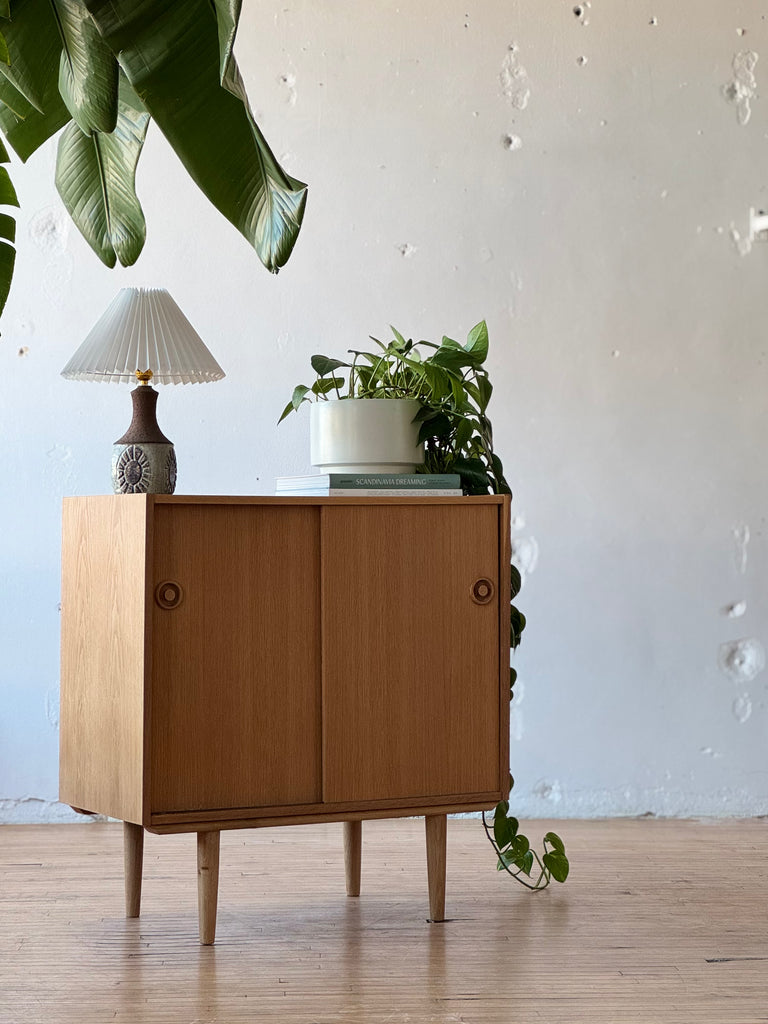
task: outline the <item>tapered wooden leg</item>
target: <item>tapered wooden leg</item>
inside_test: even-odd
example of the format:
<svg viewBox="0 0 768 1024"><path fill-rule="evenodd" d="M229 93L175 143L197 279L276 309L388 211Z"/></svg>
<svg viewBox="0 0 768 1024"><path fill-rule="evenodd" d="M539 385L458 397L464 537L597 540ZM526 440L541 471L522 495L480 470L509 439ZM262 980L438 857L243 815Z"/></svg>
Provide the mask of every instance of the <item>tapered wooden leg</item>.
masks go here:
<svg viewBox="0 0 768 1024"><path fill-rule="evenodd" d="M430 914L429 921L438 922L445 920L446 849L447 815L429 815L425 817L427 864Z"/></svg>
<svg viewBox="0 0 768 1024"><path fill-rule="evenodd" d="M123 822L125 894L126 918L137 918L140 914L143 858L144 831L142 826L128 821Z"/></svg>
<svg viewBox="0 0 768 1024"><path fill-rule="evenodd" d="M356 897L360 895L361 868L362 838L362 820L344 821L344 852L347 896Z"/></svg>
<svg viewBox="0 0 768 1024"><path fill-rule="evenodd" d="M216 925L220 842L220 830L197 832L198 905L200 942L204 945L214 944Z"/></svg>

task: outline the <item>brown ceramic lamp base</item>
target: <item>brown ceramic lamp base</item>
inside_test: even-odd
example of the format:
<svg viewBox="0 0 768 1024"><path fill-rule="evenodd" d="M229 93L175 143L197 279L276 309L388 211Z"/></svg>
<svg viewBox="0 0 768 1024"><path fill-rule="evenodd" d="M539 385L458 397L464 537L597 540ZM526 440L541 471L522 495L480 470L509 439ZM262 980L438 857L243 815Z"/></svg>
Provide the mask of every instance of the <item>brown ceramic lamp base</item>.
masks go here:
<svg viewBox="0 0 768 1024"><path fill-rule="evenodd" d="M133 407L133 417L127 432L113 445L112 466L112 480L115 493L174 493L176 481L176 459L173 445L160 429L156 417L157 392L147 384L141 384L131 392Z"/></svg>

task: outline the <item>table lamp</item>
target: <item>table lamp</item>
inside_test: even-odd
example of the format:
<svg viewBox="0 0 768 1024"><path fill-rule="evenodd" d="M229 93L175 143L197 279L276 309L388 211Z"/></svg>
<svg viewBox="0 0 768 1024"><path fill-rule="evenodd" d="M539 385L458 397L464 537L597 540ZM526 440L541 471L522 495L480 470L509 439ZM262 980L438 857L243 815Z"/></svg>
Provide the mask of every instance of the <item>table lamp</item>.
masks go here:
<svg viewBox="0 0 768 1024"><path fill-rule="evenodd" d="M156 417L157 393L149 382L188 383L214 381L225 377L224 372L166 289L124 288L118 294L62 371L62 377L73 380L129 382L138 380L139 384L132 392L133 417L127 432L113 445L112 468L113 487L116 493L174 493L176 479L176 460L174 446L159 428Z"/></svg>

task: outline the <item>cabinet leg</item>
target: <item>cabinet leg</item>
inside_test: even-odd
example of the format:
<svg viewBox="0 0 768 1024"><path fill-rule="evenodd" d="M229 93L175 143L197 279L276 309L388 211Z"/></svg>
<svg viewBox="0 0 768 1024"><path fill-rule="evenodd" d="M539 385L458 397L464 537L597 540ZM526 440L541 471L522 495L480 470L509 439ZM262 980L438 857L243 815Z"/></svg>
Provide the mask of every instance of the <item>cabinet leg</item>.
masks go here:
<svg viewBox="0 0 768 1024"><path fill-rule="evenodd" d="M347 896L356 897L360 895L361 868L362 838L362 821L358 820L344 821L344 852Z"/></svg>
<svg viewBox="0 0 768 1024"><path fill-rule="evenodd" d="M125 912L127 918L138 918L140 913L142 879L144 832L143 827L134 823L125 821L123 827L124 865L125 887Z"/></svg>
<svg viewBox="0 0 768 1024"><path fill-rule="evenodd" d="M214 943L216 926L220 843L220 830L197 832L198 909L199 913L199 931L201 944L210 945Z"/></svg>
<svg viewBox="0 0 768 1024"><path fill-rule="evenodd" d="M446 850L447 815L426 815L425 820L427 864L430 914L430 922L442 922L445 918Z"/></svg>

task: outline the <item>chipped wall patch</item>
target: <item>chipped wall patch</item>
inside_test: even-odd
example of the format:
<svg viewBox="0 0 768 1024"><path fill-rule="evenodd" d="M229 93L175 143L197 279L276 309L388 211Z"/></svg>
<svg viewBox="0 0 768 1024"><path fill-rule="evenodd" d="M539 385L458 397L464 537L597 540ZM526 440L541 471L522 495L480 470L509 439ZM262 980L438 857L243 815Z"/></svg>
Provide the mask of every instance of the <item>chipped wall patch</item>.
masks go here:
<svg viewBox="0 0 768 1024"><path fill-rule="evenodd" d="M575 5L572 10L575 18L582 26L587 26L589 23L589 13L591 6L590 0L585 0L585 2Z"/></svg>
<svg viewBox="0 0 768 1024"><path fill-rule="evenodd" d="M524 732L524 725L523 712L516 708L510 708L510 739L514 742L518 742L522 740Z"/></svg>
<svg viewBox="0 0 768 1024"><path fill-rule="evenodd" d="M417 247L409 243L402 243L396 247L400 253L403 258L410 258L417 252Z"/></svg>
<svg viewBox="0 0 768 1024"><path fill-rule="evenodd" d="M61 255L66 249L68 240L69 220L64 209L56 207L47 207L40 210L31 218L28 228L29 237L41 251L50 257Z"/></svg>
<svg viewBox="0 0 768 1024"><path fill-rule="evenodd" d="M278 81L286 90L286 101L290 106L295 106L297 100L296 79L296 75L290 72L286 72L278 75Z"/></svg>
<svg viewBox="0 0 768 1024"><path fill-rule="evenodd" d="M747 549L750 539L750 530L748 524L740 524L732 530L732 534L735 546L734 557L737 570L742 574L746 572L748 556Z"/></svg>
<svg viewBox="0 0 768 1024"><path fill-rule="evenodd" d="M752 711L752 703L749 695L745 693L735 699L732 705L732 712L737 721L742 725L750 718Z"/></svg>
<svg viewBox="0 0 768 1024"><path fill-rule="evenodd" d="M742 600L743 601L734 602L726 606L721 609L721 614L729 618L733 619L741 617L746 613L747 607L746 601Z"/></svg>
<svg viewBox="0 0 768 1024"><path fill-rule="evenodd" d="M726 642L720 645L718 657L718 666L723 673L735 683L743 684L751 681L765 668L765 650L762 644L756 638L743 638L733 641Z"/></svg>
<svg viewBox="0 0 768 1024"><path fill-rule="evenodd" d="M721 91L726 101L735 105L738 123L743 126L749 122L751 115L751 101L757 94L757 84L754 71L758 58L758 54L752 50L740 52L734 55L732 62L733 77L730 81L723 85Z"/></svg>
<svg viewBox="0 0 768 1024"><path fill-rule="evenodd" d="M534 537L526 538L513 538L511 542L511 548L512 560L520 572L523 579L527 576L534 572L537 565L539 554L539 548L538 543Z"/></svg>
<svg viewBox="0 0 768 1024"><path fill-rule="evenodd" d="M517 44L513 42L509 46L501 68L500 79L503 94L515 109L522 110L527 107L531 93L530 80L526 70L519 61Z"/></svg>
<svg viewBox="0 0 768 1024"><path fill-rule="evenodd" d="M737 252L742 256L748 255L752 249L752 239L748 236L742 237L734 222L730 223L730 237Z"/></svg>
<svg viewBox="0 0 768 1024"><path fill-rule="evenodd" d="M543 800L553 803L559 803L562 799L562 789L558 779L551 782L544 780L540 780L532 789L533 795Z"/></svg>
<svg viewBox="0 0 768 1024"><path fill-rule="evenodd" d="M45 696L45 711L46 717L50 725L54 728L58 728L59 724L60 708L60 696L59 685L48 689Z"/></svg>
<svg viewBox="0 0 768 1024"><path fill-rule="evenodd" d="M521 149L523 144L521 138L514 134L506 134L502 136L502 144L507 151L517 151Z"/></svg>

